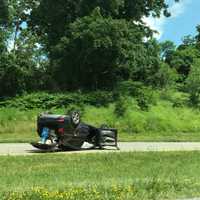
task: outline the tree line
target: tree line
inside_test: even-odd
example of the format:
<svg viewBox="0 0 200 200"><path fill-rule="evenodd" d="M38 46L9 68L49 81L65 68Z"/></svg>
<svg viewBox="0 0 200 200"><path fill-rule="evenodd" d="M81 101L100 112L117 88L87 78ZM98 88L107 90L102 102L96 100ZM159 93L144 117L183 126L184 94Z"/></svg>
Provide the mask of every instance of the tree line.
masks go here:
<svg viewBox="0 0 200 200"><path fill-rule="evenodd" d="M200 26L197 26L197 35L193 37L191 36L185 36L181 45L177 47L170 41L160 43L153 38L155 30L151 30L143 21L143 18L151 16L156 17L164 16L169 17L168 6L165 0L71 0L0 0L0 97L7 97L13 96L25 92L29 92L45 90L50 91L75 91L79 90L83 91L112 90L125 82L131 83L138 82L144 85L156 88L163 88L176 85L185 90L191 92L191 100L195 103L199 97L200 89L199 85L200 81L198 77L200 60Z"/></svg>

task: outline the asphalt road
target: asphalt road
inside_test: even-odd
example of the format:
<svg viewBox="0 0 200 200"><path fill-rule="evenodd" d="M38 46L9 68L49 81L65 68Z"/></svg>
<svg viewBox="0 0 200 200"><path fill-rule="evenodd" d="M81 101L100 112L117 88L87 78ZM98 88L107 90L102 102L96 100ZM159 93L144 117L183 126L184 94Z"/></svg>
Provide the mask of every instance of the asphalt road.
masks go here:
<svg viewBox="0 0 200 200"><path fill-rule="evenodd" d="M113 152L111 151L117 152L121 152L119 151L126 152L132 151L135 152L141 152L162 151L200 151L200 142L178 142L180 143L174 142L124 142L120 142L119 145L120 150L118 151L113 148L108 148L105 150L90 150L86 149L88 148L87 144L83 144L83 150L79 151L73 151L61 152L57 150L55 150L51 153L60 153L64 154L77 153L94 153L99 152L97 153L109 152ZM14 143L12 144L0 144L0 155L39 155L43 153L47 153L47 151L41 151L31 146L30 144L26 143Z"/></svg>

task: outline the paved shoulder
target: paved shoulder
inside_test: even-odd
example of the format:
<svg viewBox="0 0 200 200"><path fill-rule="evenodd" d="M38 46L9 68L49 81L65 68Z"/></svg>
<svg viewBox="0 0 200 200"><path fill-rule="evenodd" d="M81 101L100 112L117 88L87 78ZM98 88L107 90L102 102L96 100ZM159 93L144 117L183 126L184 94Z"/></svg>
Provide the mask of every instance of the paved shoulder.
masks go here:
<svg viewBox="0 0 200 200"><path fill-rule="evenodd" d="M181 143L175 142L119 142L119 145L120 151L125 152L133 151L138 152L163 151L200 151L200 142L179 142ZM11 144L0 144L0 155L30 155L37 154L42 152L31 146L30 144L26 143L13 143ZM82 151L68 152L65 153L84 153L105 152L107 151L97 150L86 150L86 149ZM87 148L87 145L84 147Z"/></svg>
<svg viewBox="0 0 200 200"><path fill-rule="evenodd" d="M200 151L200 142L126 142L122 143L119 143L119 146L122 151Z"/></svg>

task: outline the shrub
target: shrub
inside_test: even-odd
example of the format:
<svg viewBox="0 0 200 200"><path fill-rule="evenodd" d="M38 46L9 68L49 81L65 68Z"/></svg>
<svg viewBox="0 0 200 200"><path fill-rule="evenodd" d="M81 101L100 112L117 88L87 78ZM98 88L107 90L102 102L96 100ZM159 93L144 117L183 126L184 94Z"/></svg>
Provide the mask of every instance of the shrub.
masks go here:
<svg viewBox="0 0 200 200"><path fill-rule="evenodd" d="M125 102L125 98L121 97L120 96L118 100L115 104L115 108L114 113L119 117L125 116L124 115L125 113L127 108L126 107Z"/></svg>
<svg viewBox="0 0 200 200"><path fill-rule="evenodd" d="M78 111L81 115L84 114L84 105L79 104L81 105L71 104L66 108L65 113L68 114L69 114L73 111Z"/></svg>
<svg viewBox="0 0 200 200"><path fill-rule="evenodd" d="M200 65L200 59L196 59L192 67L188 77L186 81L186 88L188 92L190 94L190 98L189 100L191 101L189 101L192 106L194 106L199 107L200 101L200 67L199 69Z"/></svg>
<svg viewBox="0 0 200 200"><path fill-rule="evenodd" d="M143 83L135 81L135 82L130 80L128 81L124 81L122 82L118 85L117 89L121 95L126 96L130 96L135 97L138 103L138 105L141 109L146 111L148 110L150 105L156 103L156 98L155 98L153 90L149 87L146 87Z"/></svg>
<svg viewBox="0 0 200 200"><path fill-rule="evenodd" d="M114 101L114 97L112 92L106 91L94 91L96 92L86 93L83 97L82 103L83 101L83 103L95 106L105 106Z"/></svg>
<svg viewBox="0 0 200 200"><path fill-rule="evenodd" d="M143 83L136 81L129 80L127 81L123 81L118 84L117 89L118 93L125 95L131 96L136 97L134 96L138 96L138 95L144 86Z"/></svg>
<svg viewBox="0 0 200 200"><path fill-rule="evenodd" d="M19 108L23 110L29 109L33 109L38 108L48 110L54 108L68 108L72 103L72 105L77 107L82 110L82 105L84 104L96 106L104 106L114 101L112 92L101 91L97 91L97 92L88 93L82 94L84 93L66 93L62 94L58 93L51 93L41 92L37 93L27 94L6 100L1 100L0 103L0 107L6 107Z"/></svg>
<svg viewBox="0 0 200 200"><path fill-rule="evenodd" d="M170 87L174 85L178 79L178 75L175 69L170 68L166 63L162 63L159 70L158 71L155 76L155 85L160 88L165 88L170 86Z"/></svg>
<svg viewBox="0 0 200 200"><path fill-rule="evenodd" d="M142 87L144 88L140 90L139 89L138 94L136 98L138 105L139 106L141 110L146 111L148 111L150 106L150 105L155 104L156 104L156 99L155 97L152 89L146 87Z"/></svg>

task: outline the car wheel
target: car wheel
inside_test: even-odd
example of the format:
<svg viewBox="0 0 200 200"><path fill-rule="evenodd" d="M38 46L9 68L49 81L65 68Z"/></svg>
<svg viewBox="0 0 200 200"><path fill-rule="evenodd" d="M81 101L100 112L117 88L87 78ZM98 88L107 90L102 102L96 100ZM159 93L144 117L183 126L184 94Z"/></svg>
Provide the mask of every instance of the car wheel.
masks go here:
<svg viewBox="0 0 200 200"><path fill-rule="evenodd" d="M79 112L75 111L73 113L72 111L71 118L72 122L74 125L78 125L80 122L80 116Z"/></svg>

